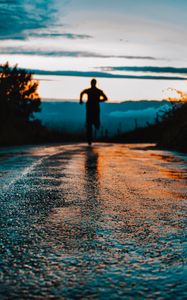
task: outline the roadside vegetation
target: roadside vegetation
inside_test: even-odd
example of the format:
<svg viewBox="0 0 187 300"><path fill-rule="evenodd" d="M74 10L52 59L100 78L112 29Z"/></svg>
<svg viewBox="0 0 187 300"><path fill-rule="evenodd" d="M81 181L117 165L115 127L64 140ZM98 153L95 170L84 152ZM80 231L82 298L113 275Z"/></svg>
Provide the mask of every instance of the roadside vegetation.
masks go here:
<svg viewBox="0 0 187 300"><path fill-rule="evenodd" d="M35 118L35 113L41 111L41 101L38 92L38 81L34 79L32 74L23 69L19 69L16 65L12 69L7 62L6 64L0 66L0 146L10 145L29 144L42 143L67 141L76 138L69 135L68 133L55 130L51 130L42 125L40 121Z"/></svg>
<svg viewBox="0 0 187 300"><path fill-rule="evenodd" d="M166 100L170 101L170 109L165 111L161 111L159 115L157 115L156 119L154 124L147 124L147 126L143 128L138 128L130 132L116 136L113 141L117 142L138 143L156 143L157 146L187 152L187 94L180 91L176 91L180 96L180 98L169 98Z"/></svg>
<svg viewBox="0 0 187 300"><path fill-rule="evenodd" d="M7 62L6 64L0 66L0 145L15 144L26 143L30 141L32 142L37 140L38 131L40 133L42 129L42 126L40 122L34 118L34 113L40 111L40 99L37 90L38 86L38 82L34 80L32 74L25 71L19 69L15 65L12 69Z"/></svg>

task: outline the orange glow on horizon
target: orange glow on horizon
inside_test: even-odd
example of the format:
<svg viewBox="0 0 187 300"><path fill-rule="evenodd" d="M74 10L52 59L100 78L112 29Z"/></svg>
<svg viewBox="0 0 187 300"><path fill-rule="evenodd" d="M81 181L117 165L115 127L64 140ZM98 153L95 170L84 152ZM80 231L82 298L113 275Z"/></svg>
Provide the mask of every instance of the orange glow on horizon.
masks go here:
<svg viewBox="0 0 187 300"><path fill-rule="evenodd" d="M184 92L176 89L170 89L168 90L174 91L180 96L179 98L175 97L169 97L165 100L171 101L169 102L187 102L187 93Z"/></svg>

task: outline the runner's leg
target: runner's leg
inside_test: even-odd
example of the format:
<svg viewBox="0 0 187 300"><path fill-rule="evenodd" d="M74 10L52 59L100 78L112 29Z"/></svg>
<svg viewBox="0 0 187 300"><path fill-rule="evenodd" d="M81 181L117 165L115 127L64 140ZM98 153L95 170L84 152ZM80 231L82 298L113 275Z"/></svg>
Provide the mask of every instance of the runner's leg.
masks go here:
<svg viewBox="0 0 187 300"><path fill-rule="evenodd" d="M91 145L93 138L92 127L92 123L88 118L86 126L87 136L87 141L89 145Z"/></svg>

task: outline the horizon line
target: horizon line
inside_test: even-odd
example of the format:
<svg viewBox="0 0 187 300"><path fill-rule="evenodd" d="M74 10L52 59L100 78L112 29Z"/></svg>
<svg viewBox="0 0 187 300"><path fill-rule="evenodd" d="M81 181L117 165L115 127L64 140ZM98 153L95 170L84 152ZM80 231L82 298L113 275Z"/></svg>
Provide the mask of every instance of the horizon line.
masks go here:
<svg viewBox="0 0 187 300"><path fill-rule="evenodd" d="M148 101L165 101L169 102L169 100L162 98L164 99L133 99L121 100L113 99L115 100L110 100L110 98L107 102L106 100L106 103L119 103L132 102L137 101L135 102ZM52 99L50 98L43 98L42 96L41 101L46 102L74 102L79 103L79 99L73 99L57 98ZM87 101L83 102L86 103L86 102Z"/></svg>

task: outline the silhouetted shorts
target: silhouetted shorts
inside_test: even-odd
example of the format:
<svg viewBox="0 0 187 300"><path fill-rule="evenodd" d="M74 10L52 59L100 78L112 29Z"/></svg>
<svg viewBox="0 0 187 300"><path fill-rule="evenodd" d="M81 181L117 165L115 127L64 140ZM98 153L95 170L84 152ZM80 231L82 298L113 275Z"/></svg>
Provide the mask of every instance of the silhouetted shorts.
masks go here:
<svg viewBox="0 0 187 300"><path fill-rule="evenodd" d="M99 129L100 127L100 110L97 106L97 108L87 108L86 115L86 120L87 126L92 125L94 125L96 129Z"/></svg>

